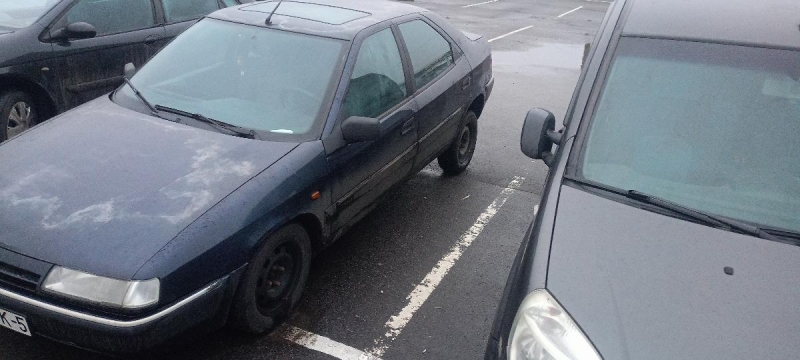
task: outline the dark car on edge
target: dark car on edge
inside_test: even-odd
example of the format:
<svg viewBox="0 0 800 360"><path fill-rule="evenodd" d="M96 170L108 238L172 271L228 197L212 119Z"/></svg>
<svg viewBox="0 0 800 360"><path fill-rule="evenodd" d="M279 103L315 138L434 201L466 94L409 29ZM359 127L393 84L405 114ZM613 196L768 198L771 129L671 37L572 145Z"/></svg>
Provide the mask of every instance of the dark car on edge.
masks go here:
<svg viewBox="0 0 800 360"><path fill-rule="evenodd" d="M442 18L416 6L386 1L316 0L312 3L284 0L273 14L278 2L262 2L220 10L201 20L169 44L115 92L60 115L0 145L0 314L16 322L0 324L27 335L39 335L82 347L113 353L143 350L183 335L228 324L247 332L260 333L274 328L297 303L307 278L312 254L332 243L373 207L383 194L436 159L447 175L464 172L475 150L478 118L493 87L490 47L484 38L457 31Z"/></svg>
<svg viewBox="0 0 800 360"><path fill-rule="evenodd" d="M110 92L123 83L122 70L126 63L142 64L173 38L203 16L223 7L241 3L237 0L0 0L0 142L21 133L30 127L59 113Z"/></svg>
<svg viewBox="0 0 800 360"><path fill-rule="evenodd" d="M543 161L551 168L537 214L512 267L486 350L485 359L797 359L800 352L800 246L800 2L793 0L750 1L746 0L616 0L609 10L592 47L566 115L563 131L555 131L555 116L543 109L529 111L520 139L524 154Z"/></svg>

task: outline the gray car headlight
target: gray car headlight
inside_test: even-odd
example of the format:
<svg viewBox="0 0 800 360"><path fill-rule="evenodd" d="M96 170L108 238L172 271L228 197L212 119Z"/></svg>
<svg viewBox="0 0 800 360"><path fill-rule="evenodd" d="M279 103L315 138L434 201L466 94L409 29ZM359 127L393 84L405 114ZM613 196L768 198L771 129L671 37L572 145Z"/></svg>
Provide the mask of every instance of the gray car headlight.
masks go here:
<svg viewBox="0 0 800 360"><path fill-rule="evenodd" d="M54 266L47 276L42 286L45 291L56 294L101 305L124 309L137 309L146 307L157 303L159 299L160 283L157 278L144 281L132 281L120 280L98 276L58 266Z"/></svg>
<svg viewBox="0 0 800 360"><path fill-rule="evenodd" d="M509 360L598 360L602 359L592 344L570 316L547 290L540 289L532 292L523 301L513 323L507 349Z"/></svg>

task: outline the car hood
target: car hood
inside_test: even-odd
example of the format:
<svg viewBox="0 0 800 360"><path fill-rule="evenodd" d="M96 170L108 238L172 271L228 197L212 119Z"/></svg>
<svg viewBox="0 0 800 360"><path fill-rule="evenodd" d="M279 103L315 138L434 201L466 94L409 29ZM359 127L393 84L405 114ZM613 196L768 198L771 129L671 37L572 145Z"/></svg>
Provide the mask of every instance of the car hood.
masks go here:
<svg viewBox="0 0 800 360"><path fill-rule="evenodd" d="M295 148L298 144L268 142L245 139L173 123L126 109L103 97L39 126L0 146L0 246L44 261L106 276L128 279L152 256L192 222L227 195Z"/></svg>
<svg viewBox="0 0 800 360"><path fill-rule="evenodd" d="M588 335L605 359L796 359L800 349L796 336L800 331L800 275L800 247L724 231L657 214L613 201L563 185L559 202L546 286ZM725 274L725 266L734 269L733 275Z"/></svg>

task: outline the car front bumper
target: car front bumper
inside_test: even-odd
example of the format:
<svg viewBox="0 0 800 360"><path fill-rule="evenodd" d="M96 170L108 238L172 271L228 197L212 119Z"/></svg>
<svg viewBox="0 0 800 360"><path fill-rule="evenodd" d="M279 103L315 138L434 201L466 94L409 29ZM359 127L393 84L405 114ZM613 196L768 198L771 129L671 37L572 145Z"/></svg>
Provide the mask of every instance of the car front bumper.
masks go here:
<svg viewBox="0 0 800 360"><path fill-rule="evenodd" d="M142 352L190 338L192 334L203 333L223 326L242 270L240 269L207 285L188 296L148 316L129 320L117 320L64 308L55 304L24 296L4 289L0 289L0 308L25 316L34 337L39 336L84 349L104 353L121 354Z"/></svg>

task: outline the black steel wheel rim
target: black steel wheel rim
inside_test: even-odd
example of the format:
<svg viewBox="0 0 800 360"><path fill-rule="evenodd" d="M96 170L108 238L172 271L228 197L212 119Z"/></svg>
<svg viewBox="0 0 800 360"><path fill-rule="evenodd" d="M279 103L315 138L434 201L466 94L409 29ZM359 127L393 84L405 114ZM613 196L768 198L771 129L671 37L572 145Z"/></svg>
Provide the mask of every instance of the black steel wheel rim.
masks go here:
<svg viewBox="0 0 800 360"><path fill-rule="evenodd" d="M296 287L301 272L302 260L301 252L298 246L291 241L287 241L275 247L265 260L262 266L259 270L255 293L258 310L265 316L272 316L281 311L283 307L290 303L290 298Z"/></svg>
<svg viewBox="0 0 800 360"><path fill-rule="evenodd" d="M459 138L458 153L458 158L459 164L463 165L465 163L470 159L473 149L472 132L469 126L464 126L462 130Z"/></svg>

